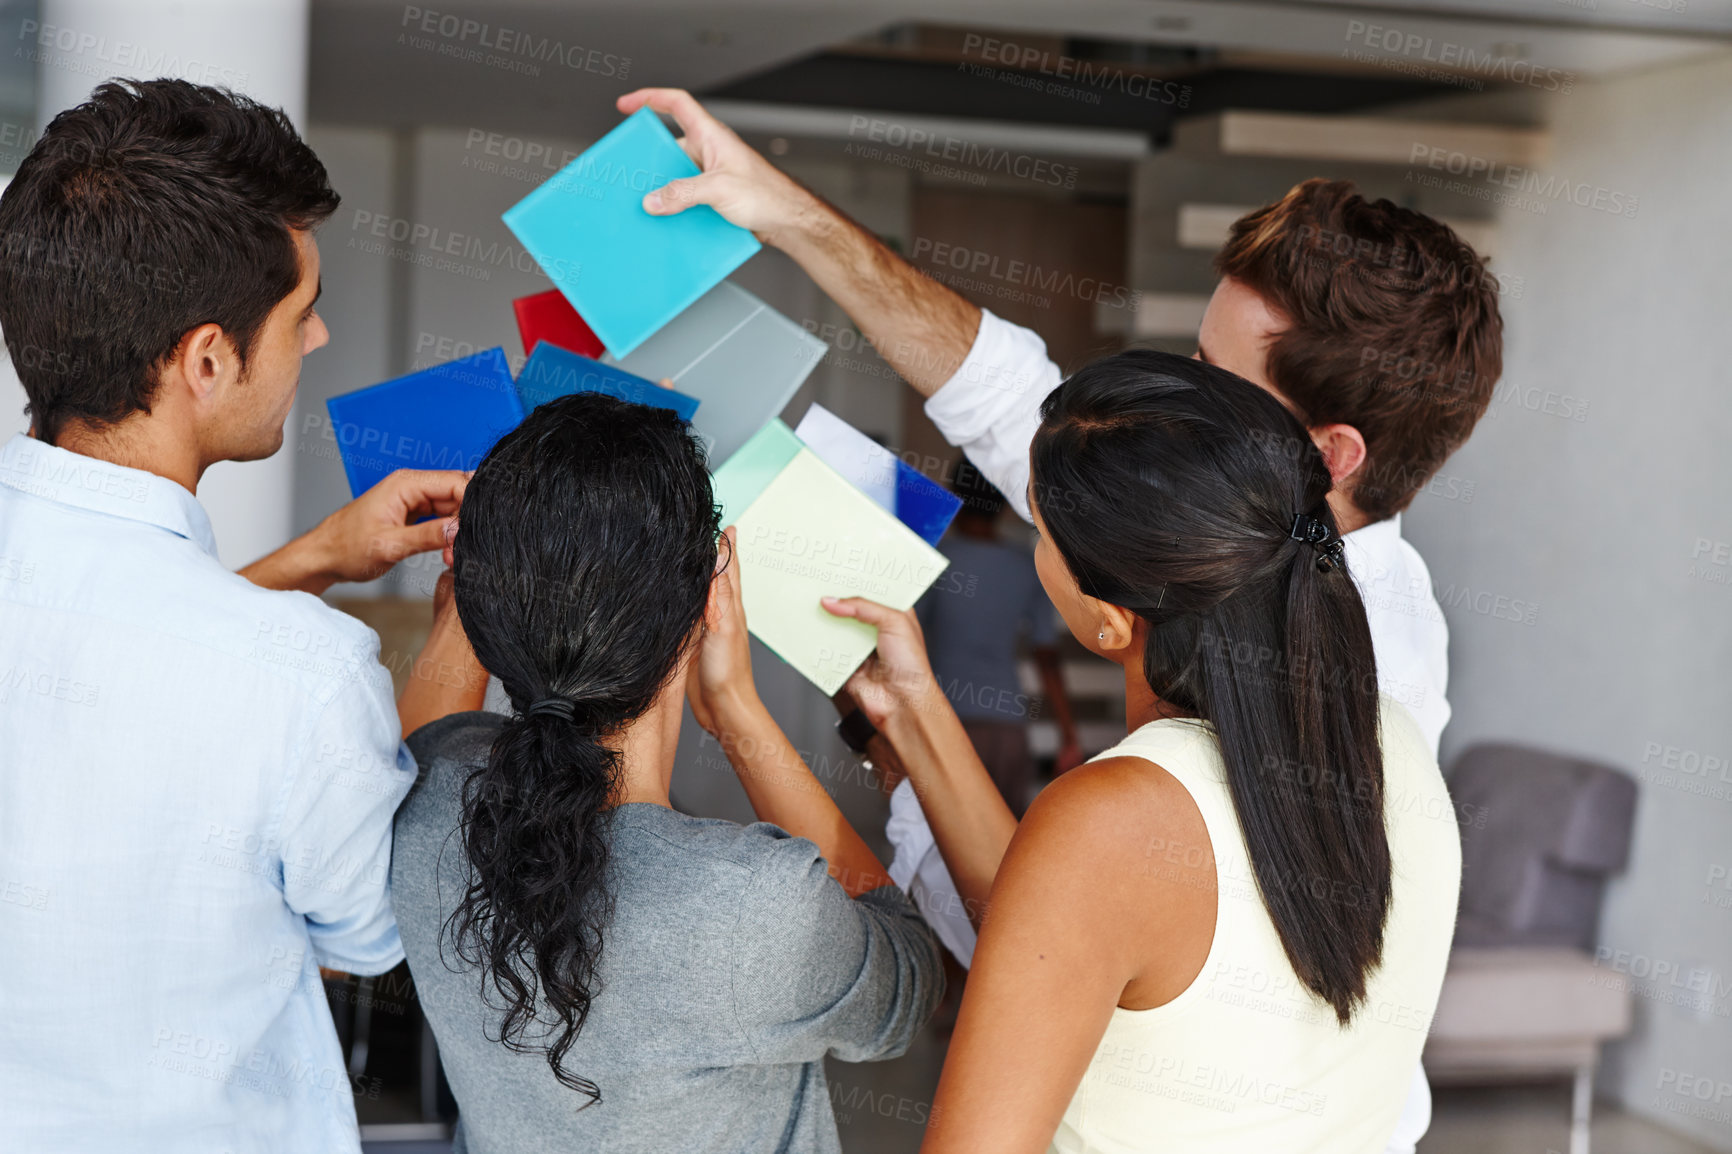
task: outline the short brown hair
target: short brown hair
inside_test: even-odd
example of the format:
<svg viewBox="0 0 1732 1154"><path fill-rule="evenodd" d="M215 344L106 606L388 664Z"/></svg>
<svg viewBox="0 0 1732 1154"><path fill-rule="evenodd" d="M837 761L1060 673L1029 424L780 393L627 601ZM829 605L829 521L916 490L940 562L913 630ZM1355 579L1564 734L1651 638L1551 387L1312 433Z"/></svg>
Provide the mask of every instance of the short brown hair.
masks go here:
<svg viewBox="0 0 1732 1154"><path fill-rule="evenodd" d="M293 230L310 229L330 216L340 203L321 164L284 113L233 93L176 79L108 81L85 102L54 117L0 198L0 329L26 393L35 437L52 444L69 421L106 426L151 408L162 366L193 328L215 322L232 342L243 369L269 313L300 284L302 269Z"/></svg>
<svg viewBox="0 0 1732 1154"><path fill-rule="evenodd" d="M1470 433L1488 406L1502 367L1497 284L1480 257L1453 230L1432 218L1384 199L1367 201L1350 182L1313 179L1297 185L1278 201L1239 218L1215 261L1216 272L1244 284L1286 317L1290 325L1269 346L1268 380L1299 409L1307 425L1343 423L1357 427L1367 443L1367 459L1353 479L1350 494L1356 506L1374 522L1399 513Z"/></svg>

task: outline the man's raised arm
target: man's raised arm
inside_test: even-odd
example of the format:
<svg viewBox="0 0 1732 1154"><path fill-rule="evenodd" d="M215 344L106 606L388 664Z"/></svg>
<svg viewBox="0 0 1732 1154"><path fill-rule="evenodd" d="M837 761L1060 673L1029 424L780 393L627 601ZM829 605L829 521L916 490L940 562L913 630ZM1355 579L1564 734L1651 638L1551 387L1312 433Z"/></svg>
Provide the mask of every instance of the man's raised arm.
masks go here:
<svg viewBox="0 0 1732 1154"><path fill-rule="evenodd" d="M790 256L850 317L880 355L928 401L924 411L950 443L961 448L1026 521L1032 518L1026 499L1029 444L1038 425L1040 402L1062 379L1038 335L1000 319L913 268L862 227L773 166L681 89L643 89L618 98L618 109L629 114L646 105L675 119L685 134L680 143L702 172L697 176L673 181L645 195L645 211L665 216L702 203Z"/></svg>
<svg viewBox="0 0 1732 1154"><path fill-rule="evenodd" d="M674 119L683 131L682 146L701 174L671 182L645 195L644 209L665 216L701 203L790 256L845 311L880 355L927 400L926 413L950 443L961 448L1026 521L1031 519L1026 496L1030 442L1039 422L1039 403L1061 380L1038 335L993 316L908 264L865 229L767 161L681 89L644 89L621 96L616 106L627 115L645 106ZM968 864L989 861L989 869L963 869L968 887L956 885L908 779L896 786L888 835L897 852L889 873L908 889L952 952L967 965L976 933L970 917L982 910L992 874L1015 819L1000 802L1008 828L989 823L986 835L955 837L948 822L946 850ZM901 754L886 733L873 738L875 752ZM846 691L836 698L844 713L854 704Z"/></svg>
<svg viewBox="0 0 1732 1154"><path fill-rule="evenodd" d="M621 96L617 107L627 114L645 105L674 118L684 133L682 146L702 171L698 176L674 181L646 195L643 207L653 215L673 214L695 204L707 204L728 220L753 232L763 242L788 253L850 317L882 357L923 396L931 396L952 377L968 355L980 324L981 310L951 290L912 268L869 232L768 162L683 90L651 88Z"/></svg>

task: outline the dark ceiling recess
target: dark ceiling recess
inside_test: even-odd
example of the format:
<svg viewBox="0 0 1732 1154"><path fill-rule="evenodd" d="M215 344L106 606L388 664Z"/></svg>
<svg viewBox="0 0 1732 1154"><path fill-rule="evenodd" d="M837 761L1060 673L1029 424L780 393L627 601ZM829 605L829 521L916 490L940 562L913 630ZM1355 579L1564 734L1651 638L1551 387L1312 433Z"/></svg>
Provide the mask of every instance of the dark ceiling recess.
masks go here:
<svg viewBox="0 0 1732 1154"><path fill-rule="evenodd" d="M1143 81L1127 84L1127 75L1107 65L1089 84L1047 73L972 63L898 59L850 52L824 52L702 93L706 98L897 112L906 114L1145 131L1156 146L1166 144L1174 120L1233 108L1318 113L1349 113L1461 90L1447 85L1390 78L1216 66L1206 53L1171 68L1163 80L1151 81L1146 67L1135 70ZM1070 94L1048 93L1047 83L1063 84ZM1156 98L1129 94L1135 92L1159 91Z"/></svg>

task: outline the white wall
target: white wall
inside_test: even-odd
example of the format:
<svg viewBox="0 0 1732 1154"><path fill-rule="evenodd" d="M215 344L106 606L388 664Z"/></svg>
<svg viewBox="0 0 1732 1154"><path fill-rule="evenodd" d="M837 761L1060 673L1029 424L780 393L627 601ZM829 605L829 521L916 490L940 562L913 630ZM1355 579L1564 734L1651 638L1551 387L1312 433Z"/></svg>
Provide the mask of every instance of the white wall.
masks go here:
<svg viewBox="0 0 1732 1154"><path fill-rule="evenodd" d="M222 84L284 110L297 125L305 124L309 0L251 0L243 5L230 0L42 0L33 42L21 24L18 39L40 55L37 67L36 127L42 130L54 115L85 100L98 81L116 75L173 76L198 82ZM222 561L237 568L281 546L290 536L294 460L285 449L260 462L217 462L200 479L198 497L209 516ZM121 59L103 56L103 44L128 45L135 51ZM26 54L26 47L14 46L14 55Z"/></svg>
<svg viewBox="0 0 1732 1154"><path fill-rule="evenodd" d="M9 357L0 352L0 442L10 439L15 434L27 431L30 422L24 411L27 402L26 394ZM10 175L0 176L0 194L10 181Z"/></svg>
<svg viewBox="0 0 1732 1154"><path fill-rule="evenodd" d="M1520 299L1506 295L1507 363L1491 413L1443 472L1456 479L1457 497L1421 496L1406 520L1407 534L1425 555L1443 598L1452 633L1450 695L1456 715L1444 738L1445 761L1475 740L1519 740L1595 758L1642 777L1631 868L1611 889L1601 931L1603 947L1631 954L1624 968L1670 967L1671 972L1639 982L1635 1034L1610 1050L1600 1088L1636 1111L1732 1151L1732 1100L1700 1101L1676 1088L1701 1077L1732 1084L1732 910L1713 903L1732 892L1708 882L1732 863L1732 769L1702 771L1702 757L1732 759L1732 551L1732 324L1732 213L1732 59L1585 83L1545 106L1555 141L1547 173L1639 199L1635 218L1553 201L1544 213L1505 209L1499 225L1504 264L1524 275ZM1531 626L1498 613L1499 597L1535 609ZM1719 1119L1679 1112L1706 1107Z"/></svg>
<svg viewBox="0 0 1732 1154"><path fill-rule="evenodd" d="M24 411L27 403L26 394L9 357L0 356L0 441L9 440L14 434L26 432L30 421Z"/></svg>
<svg viewBox="0 0 1732 1154"><path fill-rule="evenodd" d="M311 125L306 138L326 167L328 178L342 200L337 212L318 232L322 288L319 310L330 334L328 344L303 360L301 381L286 432L284 452L294 461L292 533L303 533L351 497L325 406L326 399L391 377L394 365L390 339L391 268L388 263L361 251L352 224L356 213L390 201L393 170L393 135L385 129L334 128ZM332 590L335 597L384 591L374 587L341 585Z"/></svg>

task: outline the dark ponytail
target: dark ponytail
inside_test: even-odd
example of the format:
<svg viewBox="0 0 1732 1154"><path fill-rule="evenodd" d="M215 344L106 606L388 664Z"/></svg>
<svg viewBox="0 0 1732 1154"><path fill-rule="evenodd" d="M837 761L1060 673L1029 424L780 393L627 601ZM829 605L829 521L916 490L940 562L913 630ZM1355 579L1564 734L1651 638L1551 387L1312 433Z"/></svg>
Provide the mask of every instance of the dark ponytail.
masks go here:
<svg viewBox="0 0 1732 1154"><path fill-rule="evenodd" d="M597 1102L601 1089L563 1065L589 1013L613 898L607 879L611 808L622 767L609 742L652 705L698 633L716 560L718 518L701 447L674 414L593 394L578 394L541 405L486 456L467 487L454 556L456 605L480 664L501 681L516 711L492 745L489 760L464 783L461 833L471 881L446 926L460 958L482 970L482 998L503 1012L499 1041L518 1052L543 1052L558 1081Z"/></svg>
<svg viewBox="0 0 1732 1154"><path fill-rule="evenodd" d="M1159 697L1211 723L1220 744L1228 785L1266 908L1297 976L1332 1007L1344 1026L1365 997L1367 977L1380 960L1391 887L1391 862L1384 821L1376 671L1364 605L1344 562L1326 499L1332 480L1306 430L1273 396L1224 370L1193 359L1140 350L1105 358L1080 371L1046 399L1032 451L1033 498L1050 539L1084 593L1135 612L1149 624L1143 672Z"/></svg>

